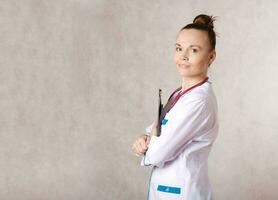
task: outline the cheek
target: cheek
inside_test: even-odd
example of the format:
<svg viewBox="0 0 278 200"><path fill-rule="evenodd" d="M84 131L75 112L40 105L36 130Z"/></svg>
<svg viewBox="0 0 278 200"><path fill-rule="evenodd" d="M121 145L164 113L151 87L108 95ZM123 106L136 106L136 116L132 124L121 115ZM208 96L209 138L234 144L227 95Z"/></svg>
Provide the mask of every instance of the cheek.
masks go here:
<svg viewBox="0 0 278 200"><path fill-rule="evenodd" d="M208 56L200 56L192 58L192 64L198 65L198 66L202 67L207 65L209 60L207 57Z"/></svg>
<svg viewBox="0 0 278 200"><path fill-rule="evenodd" d="M178 57L177 53L174 53L173 59L175 63L178 61Z"/></svg>

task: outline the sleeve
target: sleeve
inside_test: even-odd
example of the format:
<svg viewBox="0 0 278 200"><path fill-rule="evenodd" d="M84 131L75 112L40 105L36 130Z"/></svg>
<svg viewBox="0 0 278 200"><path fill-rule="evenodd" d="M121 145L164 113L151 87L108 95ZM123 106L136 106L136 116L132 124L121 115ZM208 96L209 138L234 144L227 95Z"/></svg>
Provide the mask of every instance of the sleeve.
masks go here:
<svg viewBox="0 0 278 200"><path fill-rule="evenodd" d="M146 127L145 130L146 134L145 132L146 135L150 135L152 129L153 123L152 124Z"/></svg>
<svg viewBox="0 0 278 200"><path fill-rule="evenodd" d="M153 165L159 167L164 167L165 162L173 160L181 151L183 146L194 137L198 135L206 126L208 118L206 118L206 104L204 99L196 99L190 101L183 105L183 111L171 116L171 119L166 126L170 126L166 129L163 129L163 131L159 137L155 136L151 136L149 147L146 153L142 158L141 162L141 166L146 166Z"/></svg>

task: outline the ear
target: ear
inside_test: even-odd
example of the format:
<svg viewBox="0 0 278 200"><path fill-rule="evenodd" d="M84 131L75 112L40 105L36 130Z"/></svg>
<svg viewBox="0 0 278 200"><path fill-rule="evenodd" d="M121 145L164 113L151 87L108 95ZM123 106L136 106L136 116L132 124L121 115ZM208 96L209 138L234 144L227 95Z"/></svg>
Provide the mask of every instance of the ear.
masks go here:
<svg viewBox="0 0 278 200"><path fill-rule="evenodd" d="M209 64L208 62L209 66L210 66L215 59L216 57L216 53L215 49L210 52Z"/></svg>

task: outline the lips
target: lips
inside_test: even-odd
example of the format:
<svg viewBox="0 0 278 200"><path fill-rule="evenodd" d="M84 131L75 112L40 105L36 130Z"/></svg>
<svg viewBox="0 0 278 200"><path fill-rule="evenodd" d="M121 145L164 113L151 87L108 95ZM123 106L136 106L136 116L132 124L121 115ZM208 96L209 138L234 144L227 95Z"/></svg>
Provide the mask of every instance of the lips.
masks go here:
<svg viewBox="0 0 278 200"><path fill-rule="evenodd" d="M183 69L185 69L189 68L189 65L187 64L179 64L178 66Z"/></svg>

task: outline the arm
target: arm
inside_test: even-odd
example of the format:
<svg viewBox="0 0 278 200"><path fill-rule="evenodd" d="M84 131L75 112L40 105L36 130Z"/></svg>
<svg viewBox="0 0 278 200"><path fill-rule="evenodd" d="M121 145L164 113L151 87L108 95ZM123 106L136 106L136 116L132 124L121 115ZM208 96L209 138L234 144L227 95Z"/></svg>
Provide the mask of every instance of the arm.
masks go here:
<svg viewBox="0 0 278 200"><path fill-rule="evenodd" d="M150 142L147 151L145 155L142 159L141 164L146 166L150 165L154 165L159 167L163 166L165 162L172 160L183 150L182 147L189 141L202 132L206 128L208 119L206 103L204 99L196 99L191 101L184 104L184 110L180 115L171 116L167 125L170 127L164 129L160 137L155 136L151 136Z"/></svg>
<svg viewBox="0 0 278 200"><path fill-rule="evenodd" d="M145 130L146 132L137 137L137 138L132 146L132 149L135 155L138 156L143 156L145 153L147 151L150 140L150 135L153 134L153 129L156 124L154 121L152 124L145 128Z"/></svg>
<svg viewBox="0 0 278 200"><path fill-rule="evenodd" d="M149 135L150 137L152 130L152 128L155 122L153 122L153 123L146 127L145 129L146 135Z"/></svg>

